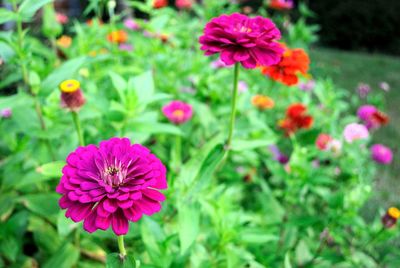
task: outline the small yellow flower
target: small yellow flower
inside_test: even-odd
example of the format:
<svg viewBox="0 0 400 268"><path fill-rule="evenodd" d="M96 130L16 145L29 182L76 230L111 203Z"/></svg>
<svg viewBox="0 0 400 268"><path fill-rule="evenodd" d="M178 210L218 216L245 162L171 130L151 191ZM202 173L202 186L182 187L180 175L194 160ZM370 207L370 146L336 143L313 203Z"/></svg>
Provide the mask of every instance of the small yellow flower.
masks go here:
<svg viewBox="0 0 400 268"><path fill-rule="evenodd" d="M71 93L77 91L79 88L80 90L80 82L76 80L72 79L70 79L62 82L59 87L62 92L67 93Z"/></svg>
<svg viewBox="0 0 400 268"><path fill-rule="evenodd" d="M400 218L400 211L399 209L395 207L392 207L388 209L387 214L393 218L398 219Z"/></svg>

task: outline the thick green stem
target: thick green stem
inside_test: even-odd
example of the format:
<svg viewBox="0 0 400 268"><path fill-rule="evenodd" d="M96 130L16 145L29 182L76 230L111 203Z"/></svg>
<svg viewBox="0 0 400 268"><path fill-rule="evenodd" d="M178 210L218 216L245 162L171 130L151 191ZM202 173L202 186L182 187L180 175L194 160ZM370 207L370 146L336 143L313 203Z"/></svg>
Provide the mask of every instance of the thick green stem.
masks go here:
<svg viewBox="0 0 400 268"><path fill-rule="evenodd" d="M231 145L234 130L236 113L236 109L238 92L238 87L239 67L239 63L236 63L234 69L234 73L233 88L231 106L231 111L229 129L228 138L226 144L226 149L229 150Z"/></svg>
<svg viewBox="0 0 400 268"><path fill-rule="evenodd" d="M85 146L85 144L82 131L80 122L79 117L77 112L73 111L71 113L73 119L77 134L80 146Z"/></svg>
<svg viewBox="0 0 400 268"><path fill-rule="evenodd" d="M126 254L126 250L124 244L124 236L122 235L118 236L117 235L118 241L118 245L120 253L120 257L123 259L125 258Z"/></svg>

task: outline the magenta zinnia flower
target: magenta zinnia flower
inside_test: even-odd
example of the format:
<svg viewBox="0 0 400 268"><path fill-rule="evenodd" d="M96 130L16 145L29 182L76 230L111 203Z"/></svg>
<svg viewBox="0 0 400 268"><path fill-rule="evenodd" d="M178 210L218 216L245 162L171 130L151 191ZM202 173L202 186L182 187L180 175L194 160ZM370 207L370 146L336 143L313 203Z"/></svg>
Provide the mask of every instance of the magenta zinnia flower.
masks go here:
<svg viewBox="0 0 400 268"><path fill-rule="evenodd" d="M191 119L193 114L193 110L191 105L181 101L175 100L164 106L162 109L163 114L173 123L176 124L182 124L186 122Z"/></svg>
<svg viewBox="0 0 400 268"><path fill-rule="evenodd" d="M277 41L281 36L280 32L273 22L269 19L258 16L254 18L250 18L244 15L237 13L229 15L223 15L212 19L204 28L204 35L199 38L201 49L205 51L205 55L209 56L220 52L220 58L225 64L230 65L240 62L243 67L250 69L256 68L257 65L268 66L278 63L281 59L283 48Z"/></svg>
<svg viewBox="0 0 400 268"><path fill-rule="evenodd" d="M62 209L67 209L66 216L76 222L84 221L83 226L85 230L91 233L98 229L105 230L111 226L116 235L123 235L128 232L129 221L136 222L141 218L142 214L151 215L161 209L160 203L166 199L157 189L167 189L166 174L166 168L156 156L150 153L149 149L139 144L131 144L128 138L112 138L101 142L99 146L91 145L79 147L67 157L65 166L62 171L63 175L56 191L62 195L59 204Z"/></svg>
<svg viewBox="0 0 400 268"><path fill-rule="evenodd" d="M390 148L387 147L381 144L376 144L371 147L371 156L374 161L380 164L382 164L386 165L391 163L393 159L393 154Z"/></svg>

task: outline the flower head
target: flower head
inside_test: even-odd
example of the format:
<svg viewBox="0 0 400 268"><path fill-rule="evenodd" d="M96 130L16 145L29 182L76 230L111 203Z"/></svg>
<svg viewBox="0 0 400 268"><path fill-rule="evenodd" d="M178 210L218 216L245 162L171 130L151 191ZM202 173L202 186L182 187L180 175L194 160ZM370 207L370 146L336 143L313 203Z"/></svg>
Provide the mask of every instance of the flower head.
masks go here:
<svg viewBox="0 0 400 268"><path fill-rule="evenodd" d="M298 74L307 75L307 73L309 68L310 60L306 52L302 49L290 49L283 45L282 45L285 51L280 62L274 65L270 66L263 66L261 69L263 74L268 76L272 79L276 81L280 82L288 86L296 85L299 81Z"/></svg>
<svg viewBox="0 0 400 268"><path fill-rule="evenodd" d="M333 140L331 136L328 134L323 133L319 134L317 138L316 143L317 148L323 151L328 150L329 148L329 143Z"/></svg>
<svg viewBox="0 0 400 268"><path fill-rule="evenodd" d="M70 47L70 46L72 43L72 38L66 35L62 35L61 37L57 39L56 43L59 47L66 48Z"/></svg>
<svg viewBox="0 0 400 268"><path fill-rule="evenodd" d="M193 110L191 105L181 101L175 100L164 106L162 109L163 114L173 123L176 124L182 124L186 122L191 119L193 114Z"/></svg>
<svg viewBox="0 0 400 268"><path fill-rule="evenodd" d="M58 13L57 11L56 16L56 21L61 24L65 24L68 23L69 19L68 16L62 13Z"/></svg>
<svg viewBox="0 0 400 268"><path fill-rule="evenodd" d="M281 10L285 10L292 9L294 6L293 0L270 0L268 6L269 7L272 9Z"/></svg>
<svg viewBox="0 0 400 268"><path fill-rule="evenodd" d="M12 115L12 109L10 108L5 108L1 110L0 113L0 117L4 119L7 119L11 117Z"/></svg>
<svg viewBox="0 0 400 268"><path fill-rule="evenodd" d="M299 83L298 87L299 87L300 90L308 92L308 91L312 91L315 87L316 83L315 80L309 80L306 82Z"/></svg>
<svg viewBox="0 0 400 268"><path fill-rule="evenodd" d="M389 117L384 113L378 110L375 106L371 105L363 105L358 109L357 114L360 119L361 119L368 129L375 128L377 128L383 125L386 125L389 121Z"/></svg>
<svg viewBox="0 0 400 268"><path fill-rule="evenodd" d="M239 81L238 82L238 91L239 93L243 93L248 91L248 85L245 81L241 80Z"/></svg>
<svg viewBox="0 0 400 268"><path fill-rule="evenodd" d="M250 69L256 68L257 65L267 66L275 64L279 62L283 51L282 47L275 41L281 38L280 32L273 22L269 19L258 16L253 18L237 13L229 15L223 15L212 19L204 28L204 35L199 38L201 46L201 50L204 50L207 56L219 53L222 61L227 65L232 65L240 62L243 67Z"/></svg>
<svg viewBox="0 0 400 268"><path fill-rule="evenodd" d="M286 135L290 135L296 132L297 130L302 129L307 129L311 127L313 123L313 117L307 114L307 107L300 103L296 103L289 106L287 109L285 118L279 122L279 126L284 130Z"/></svg>
<svg viewBox="0 0 400 268"><path fill-rule="evenodd" d="M282 164L287 164L289 161L289 157L284 154L279 150L278 146L274 145L270 145L269 148L270 151L273 155L275 160L281 163Z"/></svg>
<svg viewBox="0 0 400 268"><path fill-rule="evenodd" d="M381 144L375 144L371 147L370 152L371 150L371 157L376 163L387 165L391 163L393 159L393 154L391 149Z"/></svg>
<svg viewBox="0 0 400 268"><path fill-rule="evenodd" d="M176 7L180 9L191 9L193 5L193 0L176 0L175 3Z"/></svg>
<svg viewBox="0 0 400 268"><path fill-rule="evenodd" d="M62 170L63 174L56 191L62 195L59 204L62 209L67 209L66 216L76 222L83 221L83 228L91 233L98 229L105 230L111 226L115 234L122 235L128 233L129 221L135 222L139 220L143 214L152 215L161 209L160 203L166 199L157 189L167 189L166 168L156 156L151 154L150 150L139 144L132 144L128 138L113 138L101 142L99 146L91 145L79 147L67 157L66 164Z"/></svg>
<svg viewBox="0 0 400 268"><path fill-rule="evenodd" d="M254 106L260 110L272 109L273 108L275 104L273 100L270 97L262 95L254 95L251 101L253 106Z"/></svg>
<svg viewBox="0 0 400 268"><path fill-rule="evenodd" d="M400 217L400 211L399 209L395 207L390 207L384 215L381 220L385 228L391 228L396 225L397 221Z"/></svg>
<svg viewBox="0 0 400 268"><path fill-rule="evenodd" d="M386 82L380 82L379 85L379 87L383 90L387 92L389 92L390 88L390 85Z"/></svg>
<svg viewBox="0 0 400 268"><path fill-rule="evenodd" d="M135 22L135 20L131 18L128 18L124 20L124 25L127 29L134 30L135 30L135 31L140 29L140 25L139 24Z"/></svg>
<svg viewBox="0 0 400 268"><path fill-rule="evenodd" d="M129 52L133 50L133 46L131 44L127 43L123 43L118 46L118 47L120 50L127 51Z"/></svg>
<svg viewBox="0 0 400 268"><path fill-rule="evenodd" d="M153 8L157 9L165 7L168 5L168 0L153 0L152 4Z"/></svg>
<svg viewBox="0 0 400 268"><path fill-rule="evenodd" d="M109 34L108 33L107 39L112 43L116 43L120 44L122 43L126 43L128 36L126 32L122 30L116 30L118 31L114 31Z"/></svg>
<svg viewBox="0 0 400 268"><path fill-rule="evenodd" d="M343 133L344 138L348 143L352 143L353 141L362 139L366 139L369 137L369 133L367 128L364 125L356 123L351 123L346 126Z"/></svg>
<svg viewBox="0 0 400 268"><path fill-rule="evenodd" d="M357 89L357 91L360 97L362 98L366 98L370 91L371 91L371 87L367 84L363 83L359 83Z"/></svg>
<svg viewBox="0 0 400 268"><path fill-rule="evenodd" d="M84 105L86 101L80 88L80 83L76 80L70 79L62 82L59 87L61 92L61 106L71 111L77 111Z"/></svg>

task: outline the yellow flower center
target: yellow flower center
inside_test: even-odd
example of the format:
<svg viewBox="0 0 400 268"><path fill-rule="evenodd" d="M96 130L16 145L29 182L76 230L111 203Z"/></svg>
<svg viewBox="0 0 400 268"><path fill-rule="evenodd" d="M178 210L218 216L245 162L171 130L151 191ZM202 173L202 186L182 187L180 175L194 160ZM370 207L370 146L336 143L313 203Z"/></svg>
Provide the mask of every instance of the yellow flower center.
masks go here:
<svg viewBox="0 0 400 268"><path fill-rule="evenodd" d="M176 110L172 113L174 117L181 118L184 116L184 111L179 109L177 110Z"/></svg>
<svg viewBox="0 0 400 268"><path fill-rule="evenodd" d="M395 207L392 207L388 209L387 214L393 218L398 219L400 218L400 211L399 209Z"/></svg>
<svg viewBox="0 0 400 268"><path fill-rule="evenodd" d="M80 82L76 80L72 79L70 79L62 82L59 87L62 92L67 93L71 93L77 91L79 88L80 90Z"/></svg>

